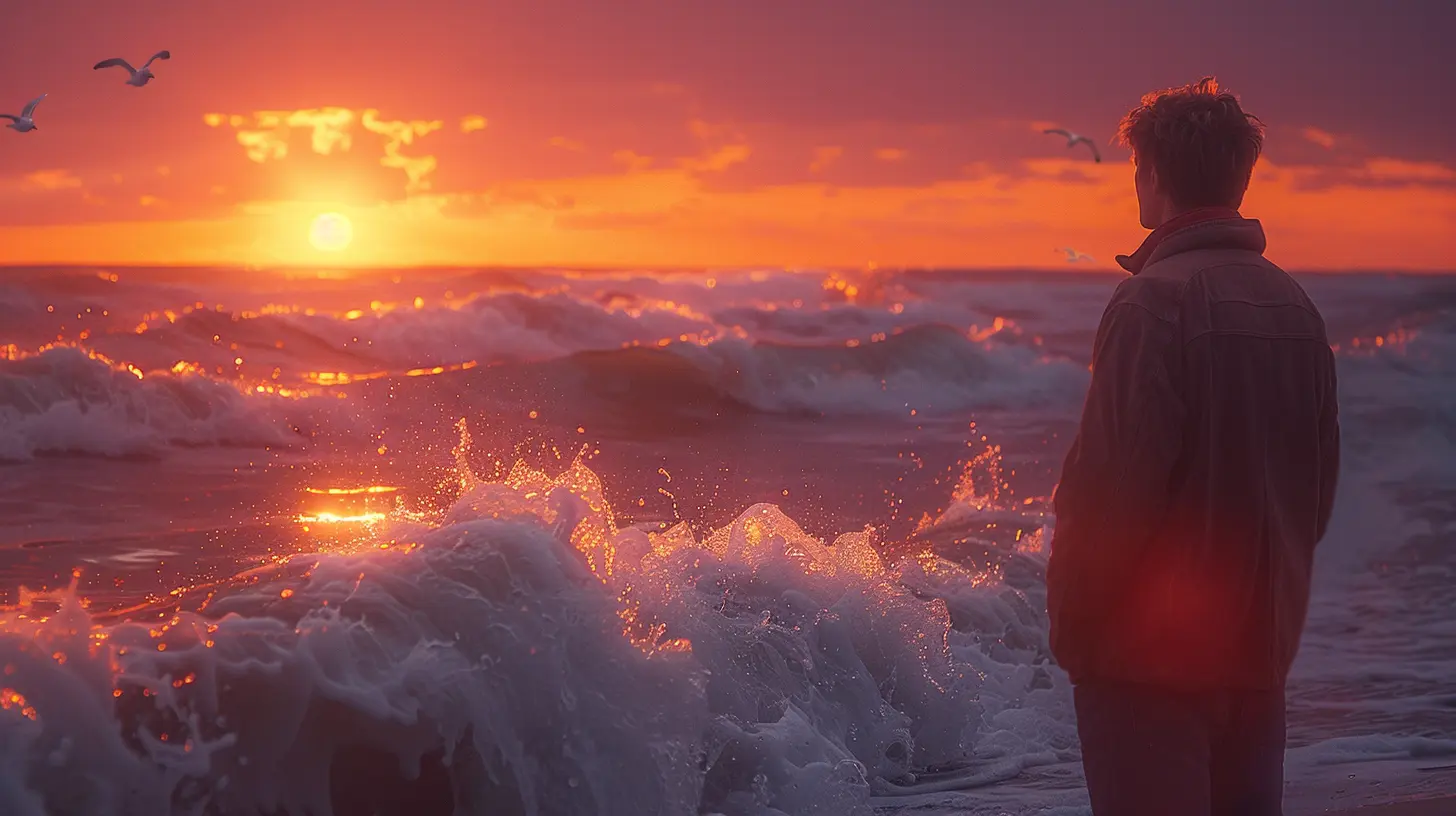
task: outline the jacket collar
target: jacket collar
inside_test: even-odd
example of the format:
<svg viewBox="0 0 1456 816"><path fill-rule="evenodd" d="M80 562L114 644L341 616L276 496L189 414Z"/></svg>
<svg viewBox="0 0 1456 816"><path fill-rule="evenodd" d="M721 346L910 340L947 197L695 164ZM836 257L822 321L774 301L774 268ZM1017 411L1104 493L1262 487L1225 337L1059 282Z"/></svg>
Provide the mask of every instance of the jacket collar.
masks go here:
<svg viewBox="0 0 1456 816"><path fill-rule="evenodd" d="M1207 207L1189 211L1169 220L1150 233L1135 252L1130 255L1117 255L1116 260L1123 269L1135 275L1152 262L1183 251L1206 248L1231 248L1251 250L1262 254L1266 246L1265 236L1258 220L1243 218L1237 210L1221 207Z"/></svg>

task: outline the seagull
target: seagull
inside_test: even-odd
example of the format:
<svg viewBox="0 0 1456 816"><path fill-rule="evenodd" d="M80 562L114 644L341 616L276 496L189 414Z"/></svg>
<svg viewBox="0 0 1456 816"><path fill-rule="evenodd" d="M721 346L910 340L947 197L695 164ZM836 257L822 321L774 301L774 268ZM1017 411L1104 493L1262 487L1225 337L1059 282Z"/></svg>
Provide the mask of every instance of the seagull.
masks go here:
<svg viewBox="0 0 1456 816"><path fill-rule="evenodd" d="M1066 253L1068 263L1075 263L1083 260L1094 263L1096 262L1093 257L1084 253L1078 251L1072 248L1064 247L1053 251Z"/></svg>
<svg viewBox="0 0 1456 816"><path fill-rule="evenodd" d="M1045 129L1043 134L1054 134L1063 136L1067 138L1067 147L1070 149L1080 142L1088 145L1092 152L1093 156L1095 162L1101 162L1100 152L1094 142L1090 139L1086 137L1061 128Z"/></svg>
<svg viewBox="0 0 1456 816"><path fill-rule="evenodd" d="M156 59L169 60L171 56L169 50L161 50L154 55L139 69L134 68L123 58L113 58L101 61L94 66L93 70L119 66L125 68L131 75L126 84L138 87L143 86L155 77L149 67Z"/></svg>
<svg viewBox="0 0 1456 816"><path fill-rule="evenodd" d="M7 127L22 133L37 129L33 120L33 116L36 106L49 95L44 94L29 102L23 109L19 116L8 114L0 114L0 118L10 119L11 123Z"/></svg>

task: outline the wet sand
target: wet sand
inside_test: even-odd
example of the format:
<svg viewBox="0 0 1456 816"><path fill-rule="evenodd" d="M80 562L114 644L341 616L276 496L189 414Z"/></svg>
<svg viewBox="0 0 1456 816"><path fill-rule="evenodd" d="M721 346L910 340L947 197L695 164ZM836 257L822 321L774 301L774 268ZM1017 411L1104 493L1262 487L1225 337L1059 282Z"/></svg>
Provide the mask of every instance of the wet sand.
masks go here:
<svg viewBox="0 0 1456 816"><path fill-rule="evenodd" d="M1443 797L1364 807L1353 809L1328 810L1320 812L1326 816L1453 816L1456 812L1456 796L1445 796Z"/></svg>

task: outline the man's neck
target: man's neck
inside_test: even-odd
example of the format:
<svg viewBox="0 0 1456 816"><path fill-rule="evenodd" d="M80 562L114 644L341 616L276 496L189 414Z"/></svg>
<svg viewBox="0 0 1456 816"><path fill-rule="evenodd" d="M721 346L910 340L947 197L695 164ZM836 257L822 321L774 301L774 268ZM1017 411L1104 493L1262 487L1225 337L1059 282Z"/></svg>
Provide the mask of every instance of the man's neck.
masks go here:
<svg viewBox="0 0 1456 816"><path fill-rule="evenodd" d="M1238 209L1234 207L1220 206L1204 206L1183 208L1169 205L1159 223L1159 228L1172 222L1183 220L1197 220L1200 216L1217 214L1232 217L1238 217Z"/></svg>

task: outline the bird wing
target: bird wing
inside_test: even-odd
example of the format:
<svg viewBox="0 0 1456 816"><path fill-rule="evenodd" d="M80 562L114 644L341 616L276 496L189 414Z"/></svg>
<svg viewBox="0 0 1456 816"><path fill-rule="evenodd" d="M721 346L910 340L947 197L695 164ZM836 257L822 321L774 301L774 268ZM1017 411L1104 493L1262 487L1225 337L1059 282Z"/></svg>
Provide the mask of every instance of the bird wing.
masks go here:
<svg viewBox="0 0 1456 816"><path fill-rule="evenodd" d="M164 60L169 60L171 57L169 50L161 50L152 56L143 67L148 67L153 62L159 59Z"/></svg>
<svg viewBox="0 0 1456 816"><path fill-rule="evenodd" d="M40 102L48 96L48 94L42 94L42 95L31 101L25 106L22 112L22 117L27 118L32 117L35 109Z"/></svg>
<svg viewBox="0 0 1456 816"><path fill-rule="evenodd" d="M0 114L0 118L12 120L10 121L14 122L19 122L19 117L9 114Z"/></svg>
<svg viewBox="0 0 1456 816"><path fill-rule="evenodd" d="M93 66L93 70L97 70L109 67L119 66L124 68L130 73L136 73L135 69L124 58L111 58L100 62Z"/></svg>
<svg viewBox="0 0 1456 816"><path fill-rule="evenodd" d="M1071 134L1068 130L1060 128L1056 128L1054 129L1049 129L1043 130L1044 134L1055 134L1070 138Z"/></svg>
<svg viewBox="0 0 1456 816"><path fill-rule="evenodd" d="M1090 139L1084 137L1079 140L1083 142L1091 149L1095 162L1101 162L1102 158L1099 150L1094 142Z"/></svg>

